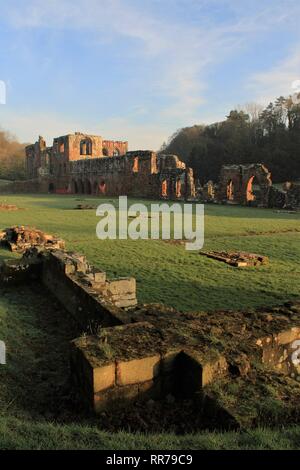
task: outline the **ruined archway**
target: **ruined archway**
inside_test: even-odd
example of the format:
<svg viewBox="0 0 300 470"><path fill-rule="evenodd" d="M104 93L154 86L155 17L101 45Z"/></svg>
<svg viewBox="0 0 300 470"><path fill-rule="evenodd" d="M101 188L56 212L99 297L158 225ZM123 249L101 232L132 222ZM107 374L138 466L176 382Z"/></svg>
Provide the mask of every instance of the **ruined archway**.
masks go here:
<svg viewBox="0 0 300 470"><path fill-rule="evenodd" d="M267 168L262 163L252 163L254 164L227 165L223 165L221 170L218 194L218 198L223 201L233 201L237 203L245 205L254 203L258 205L268 207L269 190L272 184L271 175Z"/></svg>
<svg viewBox="0 0 300 470"><path fill-rule="evenodd" d="M182 194L182 185L181 180L179 177L176 181L176 185L175 190L176 198L180 198Z"/></svg>
<svg viewBox="0 0 300 470"><path fill-rule="evenodd" d="M135 157L133 161L133 165L132 170L134 173L138 173L139 169L139 161L138 157Z"/></svg>
<svg viewBox="0 0 300 470"><path fill-rule="evenodd" d="M229 201L234 201L235 193L234 183L233 182L231 178L227 183L226 192L228 202Z"/></svg>
<svg viewBox="0 0 300 470"><path fill-rule="evenodd" d="M55 187L54 183L50 183L48 187L48 192L50 193L54 193L55 191Z"/></svg>
<svg viewBox="0 0 300 470"><path fill-rule="evenodd" d="M272 185L271 175L268 170L263 164L252 165L248 174L249 175L245 175L242 193L246 203L250 205L260 205L267 206L268 204L269 190Z"/></svg>
<svg viewBox="0 0 300 470"><path fill-rule="evenodd" d="M92 188L91 183L87 178L84 183L84 193L87 194L92 194Z"/></svg>
<svg viewBox="0 0 300 470"><path fill-rule="evenodd" d="M80 141L80 155L92 155L92 142L90 138L85 138Z"/></svg>
<svg viewBox="0 0 300 470"><path fill-rule="evenodd" d="M76 180L72 180L71 187L71 192L75 194L79 193L78 192L78 186Z"/></svg>
<svg viewBox="0 0 300 470"><path fill-rule="evenodd" d="M101 194L105 194L106 192L106 184L104 180L100 182L99 187L99 193Z"/></svg>
<svg viewBox="0 0 300 470"><path fill-rule="evenodd" d="M168 181L165 179L164 179L161 184L161 196L164 197L168 197Z"/></svg>
<svg viewBox="0 0 300 470"><path fill-rule="evenodd" d="M82 180L78 180L77 185L79 195L80 194L84 194L84 185Z"/></svg>
<svg viewBox="0 0 300 470"><path fill-rule="evenodd" d="M109 152L107 148L105 146L104 148L103 146L102 151L103 156L109 156Z"/></svg>
<svg viewBox="0 0 300 470"><path fill-rule="evenodd" d="M93 184L93 191L92 191L94 195L97 195L99 191L99 186L97 181L96 180Z"/></svg>

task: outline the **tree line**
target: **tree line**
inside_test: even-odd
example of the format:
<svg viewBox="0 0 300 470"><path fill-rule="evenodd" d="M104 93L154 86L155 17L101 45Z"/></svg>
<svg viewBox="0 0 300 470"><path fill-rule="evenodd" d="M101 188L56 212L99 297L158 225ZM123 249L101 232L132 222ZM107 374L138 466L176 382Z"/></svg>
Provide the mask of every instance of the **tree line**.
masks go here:
<svg viewBox="0 0 300 470"><path fill-rule="evenodd" d="M25 144L20 143L12 136L7 132L0 130L0 179L11 180L25 179Z"/></svg>
<svg viewBox="0 0 300 470"><path fill-rule="evenodd" d="M273 182L280 182L289 180L294 181L300 178L300 93L298 96L280 97L265 108L253 103L231 111L224 121L215 123L211 125L195 125L191 127L182 128L172 135L167 144L163 144L160 151L166 153L176 154L194 170L196 178L202 183L210 180L217 181L222 164L232 164L263 163L271 171Z"/></svg>

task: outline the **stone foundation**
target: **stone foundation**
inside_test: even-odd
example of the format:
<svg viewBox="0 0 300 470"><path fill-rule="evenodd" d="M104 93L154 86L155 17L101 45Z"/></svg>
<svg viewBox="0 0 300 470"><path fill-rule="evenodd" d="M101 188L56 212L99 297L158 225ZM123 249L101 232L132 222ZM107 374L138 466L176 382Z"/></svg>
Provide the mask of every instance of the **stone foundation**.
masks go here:
<svg viewBox="0 0 300 470"><path fill-rule="evenodd" d="M138 401L161 400L167 396L177 401L189 399L196 400L199 413L223 416L228 425L236 422L234 409L227 410L226 405L219 406L212 394L214 385L219 384L218 393L230 383L236 381L241 385L253 382L253 377L260 377L263 371L269 376L272 369L292 381L297 388L300 377L300 302L290 302L275 308L262 308L250 311L234 311L183 313L159 304L138 305L136 298L136 284L134 278L107 279L105 272L97 270L90 265L84 256L59 250L33 247L24 254L21 260L8 262L0 264L0 284L7 285L17 282L42 282L60 302L73 320L83 331L92 330L93 334L84 334L70 343L70 355L72 380L82 403L97 414L115 407L123 407ZM277 388L279 379L271 375L270 385ZM283 398L285 385L280 385ZM293 390L289 383L289 394Z"/></svg>

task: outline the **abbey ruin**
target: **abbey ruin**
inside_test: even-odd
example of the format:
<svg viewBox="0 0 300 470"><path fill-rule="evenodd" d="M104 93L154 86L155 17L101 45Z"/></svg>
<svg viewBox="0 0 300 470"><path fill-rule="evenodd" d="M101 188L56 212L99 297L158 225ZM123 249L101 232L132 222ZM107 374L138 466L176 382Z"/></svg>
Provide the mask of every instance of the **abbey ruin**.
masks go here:
<svg viewBox="0 0 300 470"><path fill-rule="evenodd" d="M1 187L1 192L73 194L116 197L122 195L140 198L197 201L206 203L237 204L258 207L298 210L300 206L300 184L296 182L285 182L280 189L272 183L272 177L268 168L262 163L236 164L225 164L221 167L218 181L209 181L202 185L194 176L193 169L189 167L176 155L158 153L151 150L128 151L128 141L106 141L100 136L76 133L54 138L52 146L48 146L41 135L35 143L25 148L26 180L16 181Z"/></svg>
<svg viewBox="0 0 300 470"><path fill-rule="evenodd" d="M40 192L49 192L65 194L88 194L113 196L124 195L139 197L176 199L195 197L193 170L189 168L175 155L164 155L158 156L154 151L128 151L128 142L112 141L103 140L101 136L88 135L77 132L68 135L55 138L51 147L47 147L44 139L40 136L36 143L26 147L26 169L28 180L24 187Z"/></svg>

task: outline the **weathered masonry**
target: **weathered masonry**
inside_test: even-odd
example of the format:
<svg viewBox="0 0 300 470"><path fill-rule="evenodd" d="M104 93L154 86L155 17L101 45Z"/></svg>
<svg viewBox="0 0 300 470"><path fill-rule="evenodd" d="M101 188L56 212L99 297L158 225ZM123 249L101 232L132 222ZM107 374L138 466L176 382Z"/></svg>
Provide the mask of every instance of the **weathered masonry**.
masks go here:
<svg viewBox="0 0 300 470"><path fill-rule="evenodd" d="M272 185L271 175L266 167L261 164L250 164L248 165L224 165L221 170L218 195L219 200L233 203L244 204L248 204L255 201L262 206L268 207L269 196L269 192Z"/></svg>
<svg viewBox="0 0 300 470"><path fill-rule="evenodd" d="M28 177L28 181L16 185L16 190L33 191L73 194L88 194L113 196L124 195L138 197L177 199L193 198L195 194L193 171L189 168L175 155L158 155L152 151L128 151L128 142L102 140L100 136L82 134L78 132L74 134L55 138L51 147L47 147L44 139L40 136L36 143L26 147L26 169Z"/></svg>
<svg viewBox="0 0 300 470"><path fill-rule="evenodd" d="M11 260L0 264L0 286L18 282L42 282L59 301L82 331L86 331L88 325L93 324L95 333L74 339L70 345L72 380L83 403L96 413L115 409L111 406L127 406L137 401L152 400L161 400L170 395L178 400L187 399L199 400L197 409L200 414L209 411L211 402L221 410L229 426L240 426L239 408L247 414L247 400L256 394L255 403L265 399L263 384L267 382L269 387L277 389L281 406L296 419L300 401L300 346L300 302L290 302L275 308L263 308L250 311L234 311L185 313L157 304L141 305L137 303L135 278L107 279L105 272L94 269L83 256L62 250L33 247L25 252L21 261ZM229 384L234 384L231 390L236 390L239 405L245 402L245 407L231 405L226 398Z"/></svg>

